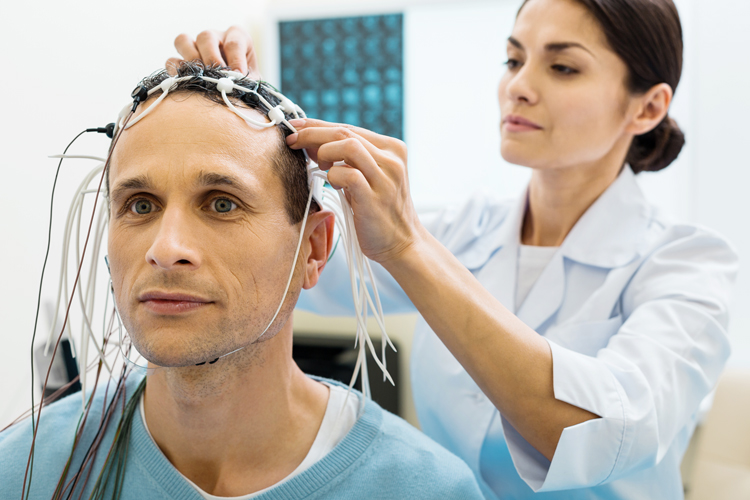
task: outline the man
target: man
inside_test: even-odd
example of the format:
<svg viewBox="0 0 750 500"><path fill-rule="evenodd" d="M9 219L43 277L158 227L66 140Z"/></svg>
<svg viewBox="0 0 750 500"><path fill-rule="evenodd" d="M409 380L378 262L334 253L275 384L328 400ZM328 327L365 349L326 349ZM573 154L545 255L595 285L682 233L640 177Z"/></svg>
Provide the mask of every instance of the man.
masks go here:
<svg viewBox="0 0 750 500"><path fill-rule="evenodd" d="M370 400L360 404L361 395L331 381L313 379L303 374L292 359L292 312L301 289L315 286L332 247L333 214L315 209L301 228L308 193L304 157L288 149L279 128L253 128L222 104L215 86L198 79L175 89L146 117L122 133L114 148L107 181L110 195L109 262L118 310L135 346L154 368L142 386L140 378L132 374L125 386L129 401L121 427L106 422L107 394L100 388L70 464L65 470L80 418L80 399L71 397L44 409L35 445L30 498L52 498L58 484L88 498L91 492L115 492L120 481L122 499L165 498L482 498L467 465ZM0 435L0 483L4 498L20 498L31 439L31 422L27 420ZM221 78L219 71L187 63L178 68L178 76L199 75ZM156 87L168 75L161 73L143 81L148 88ZM245 107L242 112L259 121L267 121L263 113ZM138 107L134 120L152 103L158 92ZM95 446L101 451L88 462L82 457ZM118 451L109 453L113 440L126 457L118 462ZM90 467L76 482L62 479ZM283 294L292 265L294 270L289 293ZM293 263L300 233L303 237L298 259ZM235 107L244 104L234 96Z"/></svg>

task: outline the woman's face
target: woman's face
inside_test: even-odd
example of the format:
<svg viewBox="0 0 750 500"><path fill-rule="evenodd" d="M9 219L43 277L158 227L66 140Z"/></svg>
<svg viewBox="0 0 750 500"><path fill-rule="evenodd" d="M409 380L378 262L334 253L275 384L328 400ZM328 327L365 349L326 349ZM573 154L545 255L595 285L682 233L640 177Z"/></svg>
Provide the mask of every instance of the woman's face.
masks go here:
<svg viewBox="0 0 750 500"><path fill-rule="evenodd" d="M632 138L626 130L635 108L626 86L628 73L626 65L609 47L601 28L585 8L573 0L532 0L521 9L507 46L508 68L499 85L499 101L501 112L501 155L509 162L537 169L556 169L583 166L596 166L608 157L624 156Z"/></svg>

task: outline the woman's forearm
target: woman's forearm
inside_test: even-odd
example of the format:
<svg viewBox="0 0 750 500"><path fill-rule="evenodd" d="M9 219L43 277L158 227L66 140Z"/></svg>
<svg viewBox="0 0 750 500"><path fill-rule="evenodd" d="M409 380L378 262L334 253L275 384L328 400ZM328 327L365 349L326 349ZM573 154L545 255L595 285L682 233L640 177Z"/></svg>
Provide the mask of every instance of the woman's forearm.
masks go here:
<svg viewBox="0 0 750 500"><path fill-rule="evenodd" d="M382 263L403 288L428 324L502 414L531 445L551 460L562 432L565 428L598 417L590 412L555 399L553 388L552 354L546 341L509 311L482 286L479 282L448 250L425 230L416 243L394 258Z"/></svg>

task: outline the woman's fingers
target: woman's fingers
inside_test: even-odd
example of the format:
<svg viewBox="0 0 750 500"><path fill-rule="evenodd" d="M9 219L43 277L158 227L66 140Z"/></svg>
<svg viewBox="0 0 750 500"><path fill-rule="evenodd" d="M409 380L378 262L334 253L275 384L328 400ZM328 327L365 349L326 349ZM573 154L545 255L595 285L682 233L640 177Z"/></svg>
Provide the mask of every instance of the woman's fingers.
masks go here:
<svg viewBox="0 0 750 500"><path fill-rule="evenodd" d="M221 45L226 61L228 67L243 74L247 73L247 61L246 57L248 49L248 39L235 29L230 28L226 33L223 41Z"/></svg>
<svg viewBox="0 0 750 500"><path fill-rule="evenodd" d="M341 161L361 172L366 180L373 189L380 190L387 178L383 171L382 165L384 159L378 150L370 144L368 148L364 139L351 137L346 139L326 143L320 146L317 152L318 164L322 169L330 171L333 167L333 163ZM321 162L325 163L322 167Z"/></svg>
<svg viewBox="0 0 750 500"><path fill-rule="evenodd" d="M183 59L172 57L166 61L165 67L170 75L175 76L177 75L177 68Z"/></svg>
<svg viewBox="0 0 750 500"><path fill-rule="evenodd" d="M188 61L199 60L200 58L200 54L194 40L188 35L183 33L176 37L174 44L175 48L183 59Z"/></svg>
<svg viewBox="0 0 750 500"><path fill-rule="evenodd" d="M223 42L222 47L227 63L229 67L244 74L247 73L252 77L257 77L258 73L258 63L251 35L239 26L232 26L226 31Z"/></svg>
<svg viewBox="0 0 750 500"><path fill-rule="evenodd" d="M367 135L374 137L387 147L381 149L377 147L362 135L355 132L365 130L352 127L333 126L327 122L315 121L315 125L311 127L306 126L298 128L298 133L288 137L287 142L294 149L306 149L313 160L318 162L321 169L327 170L333 162L342 161L362 171L366 179L375 187L377 183L382 183L386 176L396 181L405 176L405 149L403 155L388 148L389 146L399 150L400 141L392 139L393 143L388 143L387 138L373 133Z"/></svg>
<svg viewBox="0 0 750 500"><path fill-rule="evenodd" d="M403 142L397 139L383 135L377 133L363 128L351 125L327 122L320 120L307 118L301 121L299 127L297 127L297 121L293 121L293 125L298 128L322 128L337 127L349 130L364 138L376 147L380 149L387 149L392 150L403 145Z"/></svg>
<svg viewBox="0 0 750 500"><path fill-rule="evenodd" d="M258 77L258 62L251 36L243 28L236 26L232 26L226 31L205 30L198 35L195 40L185 34L179 35L175 40L175 47L184 60L199 60L208 65L218 64L225 66L254 78ZM177 58L168 59L168 65L174 66L182 61Z"/></svg>
<svg viewBox="0 0 750 500"><path fill-rule="evenodd" d="M328 172L328 182L336 189L345 189L345 193L349 202L352 203L353 199L359 200L359 204L366 204L372 197L372 190L368 182L360 170L346 166L332 166Z"/></svg>
<svg viewBox="0 0 750 500"><path fill-rule="evenodd" d="M210 30L206 30L198 34L196 38L195 44L200 55L200 59L207 65L213 65L218 64L223 66L227 65L222 55L220 46L221 40L217 33Z"/></svg>
<svg viewBox="0 0 750 500"><path fill-rule="evenodd" d="M417 233L419 222L410 197L407 168L407 153L403 142L357 127L328 123L320 120L298 119L289 122L298 131L287 138L287 144L294 149L305 149L323 170L327 170L328 182L335 187L344 189L344 193L351 206L358 239L363 252L370 258L380 262L391 258L412 241ZM342 165L332 163L342 161Z"/></svg>

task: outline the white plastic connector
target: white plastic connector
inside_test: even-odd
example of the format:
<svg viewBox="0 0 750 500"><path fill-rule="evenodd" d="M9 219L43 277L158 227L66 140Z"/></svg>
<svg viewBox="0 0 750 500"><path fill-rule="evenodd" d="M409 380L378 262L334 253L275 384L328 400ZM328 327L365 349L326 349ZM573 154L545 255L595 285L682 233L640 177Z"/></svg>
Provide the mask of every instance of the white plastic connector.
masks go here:
<svg viewBox="0 0 750 500"><path fill-rule="evenodd" d="M229 93L234 89L235 85L233 80L227 77L219 79L216 85L218 91L223 92Z"/></svg>
<svg viewBox="0 0 750 500"><path fill-rule="evenodd" d="M277 106L269 110L268 115L269 119L276 124L282 123L285 119L284 113L280 106Z"/></svg>

